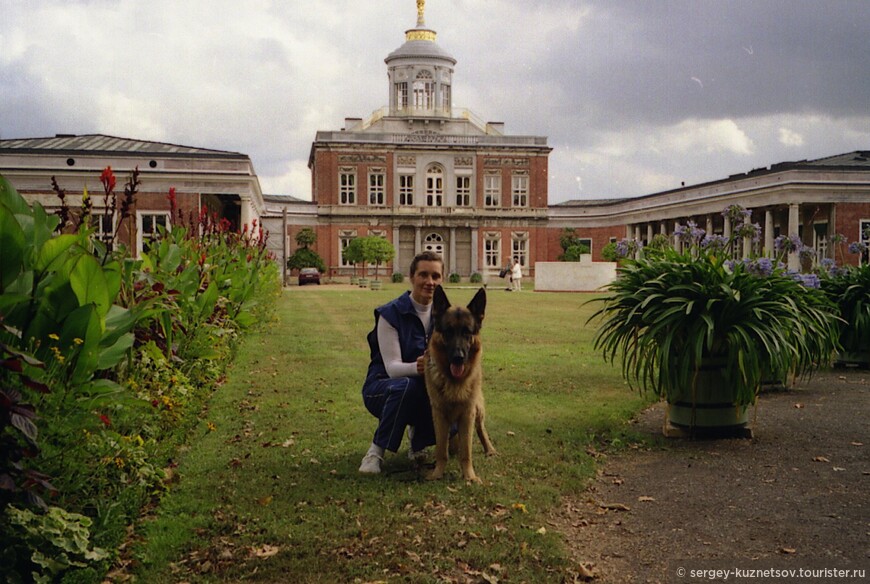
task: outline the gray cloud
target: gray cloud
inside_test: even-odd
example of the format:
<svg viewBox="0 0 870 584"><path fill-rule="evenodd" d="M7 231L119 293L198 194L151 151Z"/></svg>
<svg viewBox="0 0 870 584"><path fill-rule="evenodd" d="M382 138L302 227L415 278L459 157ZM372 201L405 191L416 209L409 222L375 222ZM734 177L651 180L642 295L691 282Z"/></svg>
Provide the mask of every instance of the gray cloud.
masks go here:
<svg viewBox="0 0 870 584"><path fill-rule="evenodd" d="M816 158L870 146L870 65L870 3L841 0L694 0L649 2L621 0L428 0L426 23L439 33L438 43L458 59L453 99L487 120L504 121L510 133L548 135L552 147L550 201L635 195L718 178L785 160ZM316 131L340 129L345 117L366 117L388 102L385 56L403 43L405 30L415 25L416 13L412 0L247 3L230 0L143 3L127 0L79 2L36 0L4 3L4 25L0 33L0 134L3 138L94 132L245 152L251 156L266 192L309 197L308 152Z"/></svg>

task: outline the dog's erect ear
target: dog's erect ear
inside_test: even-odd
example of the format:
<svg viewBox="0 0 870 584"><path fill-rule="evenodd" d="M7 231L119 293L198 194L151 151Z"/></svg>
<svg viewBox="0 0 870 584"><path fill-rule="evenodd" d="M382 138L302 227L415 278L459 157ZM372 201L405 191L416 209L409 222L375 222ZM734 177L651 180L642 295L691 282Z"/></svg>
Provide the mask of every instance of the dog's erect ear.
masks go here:
<svg viewBox="0 0 870 584"><path fill-rule="evenodd" d="M432 311L433 317L438 318L446 312L450 306L450 303L441 285L437 285L433 294L433 307Z"/></svg>
<svg viewBox="0 0 870 584"><path fill-rule="evenodd" d="M477 321L479 327L481 326L484 318L486 305L486 293L484 288L480 288L467 307Z"/></svg>

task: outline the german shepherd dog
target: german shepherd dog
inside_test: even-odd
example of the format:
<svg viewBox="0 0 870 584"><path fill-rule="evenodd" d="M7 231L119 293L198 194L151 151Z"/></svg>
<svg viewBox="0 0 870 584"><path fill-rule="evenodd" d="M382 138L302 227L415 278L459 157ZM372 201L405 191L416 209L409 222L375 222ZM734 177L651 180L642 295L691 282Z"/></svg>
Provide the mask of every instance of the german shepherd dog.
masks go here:
<svg viewBox="0 0 870 584"><path fill-rule="evenodd" d="M480 332L484 316L486 301L485 289L481 288L466 307L452 306L442 288L438 286L434 291L432 314L434 329L429 341L425 366L425 381L431 405L436 439L435 456L435 468L428 476L428 480L437 480L443 477L448 457L448 446L451 452L457 450L455 442L448 445L450 428L455 423L459 432L454 438L458 443L458 455L461 471L465 480L479 482L472 465L472 432L475 428L487 456L497 454L485 428L485 411L482 387L482 348Z"/></svg>

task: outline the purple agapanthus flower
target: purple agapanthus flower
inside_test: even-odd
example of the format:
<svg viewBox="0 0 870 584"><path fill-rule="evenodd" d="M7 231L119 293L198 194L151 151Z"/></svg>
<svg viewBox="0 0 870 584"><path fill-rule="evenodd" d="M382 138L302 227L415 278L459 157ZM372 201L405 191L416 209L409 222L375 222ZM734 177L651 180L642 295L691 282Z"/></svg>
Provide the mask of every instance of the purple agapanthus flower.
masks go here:
<svg viewBox="0 0 870 584"><path fill-rule="evenodd" d="M820 280L817 274L812 273L808 274L795 273L791 276L799 282L806 288L820 288Z"/></svg>
<svg viewBox="0 0 870 584"><path fill-rule="evenodd" d="M868 245L862 242L856 241L849 244L848 249L849 253L854 254L861 254L865 253L868 249Z"/></svg>
<svg viewBox="0 0 870 584"><path fill-rule="evenodd" d="M801 250L805 246L798 235L785 236L781 235L775 239L774 244L775 250L777 253L788 252L796 252Z"/></svg>
<svg viewBox="0 0 870 584"><path fill-rule="evenodd" d="M747 267L750 273L759 276L770 276L774 271L775 265L772 259L766 257L762 257L747 262Z"/></svg>
<svg viewBox="0 0 870 584"><path fill-rule="evenodd" d="M716 252L721 252L726 248L729 241L728 238L722 235L712 234L704 237L700 242L700 247L705 250Z"/></svg>

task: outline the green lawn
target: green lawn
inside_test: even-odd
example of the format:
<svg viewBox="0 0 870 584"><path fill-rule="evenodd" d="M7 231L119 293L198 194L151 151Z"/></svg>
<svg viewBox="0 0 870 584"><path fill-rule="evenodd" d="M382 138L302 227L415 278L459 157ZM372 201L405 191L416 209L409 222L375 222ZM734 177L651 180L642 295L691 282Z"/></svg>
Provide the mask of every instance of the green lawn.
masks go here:
<svg viewBox="0 0 870 584"><path fill-rule="evenodd" d="M595 470L589 451L613 448L633 440L624 422L645 403L621 379L618 368L605 363L591 348L593 329L585 324L594 307L584 304L591 295L490 291L483 333L487 427L500 456L485 459L475 438L475 467L484 485L465 484L452 460L445 481L424 482L402 451L388 456L380 476L361 476L356 470L375 429L375 420L363 407L360 392L369 357L365 336L373 324L372 310L407 288L402 284L386 284L382 291L340 289L326 286L284 292L273 323L248 337L178 462L178 478L154 515L140 527L145 541L136 549L141 582L455 582L470 576L476 581L529 582L559 581L572 569L559 535L546 522L563 495L580 493ZM453 303L468 303L475 290L448 288Z"/></svg>

